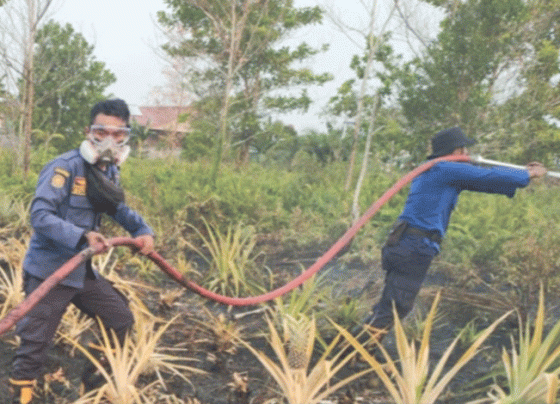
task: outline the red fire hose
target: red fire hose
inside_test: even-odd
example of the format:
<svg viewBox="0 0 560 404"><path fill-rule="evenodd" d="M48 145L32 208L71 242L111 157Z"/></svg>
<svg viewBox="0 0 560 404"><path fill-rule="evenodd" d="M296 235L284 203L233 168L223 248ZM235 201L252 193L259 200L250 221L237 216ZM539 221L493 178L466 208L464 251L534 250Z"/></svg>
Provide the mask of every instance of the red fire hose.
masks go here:
<svg viewBox="0 0 560 404"><path fill-rule="evenodd" d="M146 256L151 260L164 272L174 280L186 288L204 297L227 305L238 306L256 305L263 302L271 300L284 294L300 285L312 276L333 258L354 236L361 227L387 202L399 191L421 173L429 169L435 164L442 161L458 161L467 162L472 160L469 156L460 155L456 156L446 156L430 160L406 174L381 196L335 243L331 248L303 273L285 285L274 290L258 296L242 298L229 297L217 294L201 287L193 282L188 280L155 251ZM0 336L14 325L24 316L57 284L74 270L78 265L101 251L91 248L87 248L68 261L51 275L21 303L7 314L0 322ZM134 239L121 237L109 239L109 246L127 246L131 248L139 248Z"/></svg>

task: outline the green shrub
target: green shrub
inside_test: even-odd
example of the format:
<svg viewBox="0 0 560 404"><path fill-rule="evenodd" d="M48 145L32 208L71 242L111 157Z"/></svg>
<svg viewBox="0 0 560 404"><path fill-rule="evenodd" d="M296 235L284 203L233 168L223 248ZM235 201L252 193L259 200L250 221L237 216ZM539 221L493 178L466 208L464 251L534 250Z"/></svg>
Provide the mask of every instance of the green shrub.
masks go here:
<svg viewBox="0 0 560 404"><path fill-rule="evenodd" d="M555 198L556 190L545 183L537 183L524 190L519 190L513 199L501 196L475 193L465 193L461 196L456 210L452 216L447 234L442 247L442 252L437 261L439 268L447 267L451 269L448 275L460 282L487 283L509 295L523 305L536 302L539 281L544 280L547 285L547 292L558 291L560 285L554 276L559 264L555 250L560 240L559 231L560 206Z"/></svg>
<svg viewBox="0 0 560 404"><path fill-rule="evenodd" d="M253 226L257 235L272 234L283 246L301 248L314 247L327 249L351 226L350 212L354 190L344 191L347 162L318 164L314 156L302 152L297 155L289 168L252 162L244 167L223 164L215 187L210 186L211 162L203 159L188 161L177 159L143 159L131 157L122 168L121 176L129 204L144 215L160 235L162 246L180 248L182 238L200 245L202 241L192 227L205 231L204 221L215 224L223 230L238 223ZM488 283L502 290L514 290L520 296L535 296L534 286L542 279L546 280L549 292L560 289L554 275L558 266L554 253L559 240L560 207L555 186L545 180L518 191L514 198L470 192L463 192L452 216L442 250L435 263L435 270L446 271L446 275L458 284L469 285ZM400 213L406 198L408 187L404 187L354 236L351 249L365 261L376 260L389 228ZM0 191L5 195L3 206L14 206L10 198L27 205L33 195L39 168L49 156L47 152L34 154L32 169L26 180L16 168L13 154L3 150L0 154ZM405 173L385 166L371 167L364 181L359 201L362 214Z"/></svg>

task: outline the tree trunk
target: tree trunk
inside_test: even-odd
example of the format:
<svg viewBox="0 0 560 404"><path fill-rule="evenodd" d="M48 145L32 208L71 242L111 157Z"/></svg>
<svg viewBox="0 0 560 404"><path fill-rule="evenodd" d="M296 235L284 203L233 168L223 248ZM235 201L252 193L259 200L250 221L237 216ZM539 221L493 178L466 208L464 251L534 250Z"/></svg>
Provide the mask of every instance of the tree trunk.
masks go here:
<svg viewBox="0 0 560 404"><path fill-rule="evenodd" d="M357 113L354 126L354 131L352 148L349 160L349 164L345 186L344 190L345 192L349 191L351 185L359 140L359 135L363 112L364 105L364 99L366 92L367 83L370 77L370 73L372 69L375 53L378 46L374 46L372 43L373 37L373 29L375 22L375 6L372 8L370 32L368 39L370 45L369 48L368 58L361 85L357 108Z"/></svg>
<svg viewBox="0 0 560 404"><path fill-rule="evenodd" d="M31 153L31 143L32 123L34 100L34 84L33 80L34 54L34 47L37 30L38 18L36 0L27 0L28 14L28 27L29 31L26 40L26 45L24 58L23 79L24 83L23 88L23 123L21 131L23 142L23 170L24 178L27 178L30 169Z"/></svg>
<svg viewBox="0 0 560 404"><path fill-rule="evenodd" d="M24 141L23 144L23 170L24 178L27 178L30 168L31 156L31 144L32 122L34 102L33 64L33 52L31 48L29 56L30 57L26 64L24 76L24 100L23 105L24 109L23 114L24 115L22 132Z"/></svg>
<svg viewBox="0 0 560 404"><path fill-rule="evenodd" d="M375 123L376 117L379 101L379 96L380 95L376 94L374 100L371 113L371 121L368 130L365 147L361 170L358 178L354 194L352 208L353 224L358 220L360 216L359 203L359 198L364 178L367 171L368 165L368 157L370 152L371 146L371 142L373 135L375 131Z"/></svg>
<svg viewBox="0 0 560 404"><path fill-rule="evenodd" d="M382 43L383 33L385 33L389 22L396 8L396 1L393 5L388 16L381 29L381 34L377 39L374 35L375 17L375 13L377 5L377 1L375 1L372 6L370 13L370 23L369 32L367 37L368 45L368 53L366 66L363 75L358 102L356 118L354 128L353 144L349 160L349 164L345 186L344 188L345 192L349 191L353 176L354 168L357 152L360 128L362 119L364 99L366 92L367 83L370 77L376 53Z"/></svg>
<svg viewBox="0 0 560 404"><path fill-rule="evenodd" d="M232 87L231 64L228 68L228 75L226 78L226 88L224 92L223 103L220 113L220 125L216 147L216 153L211 176L211 185L215 187L219 170L223 157L224 149L228 152L229 148L227 145L227 122L229 110L230 96L230 92Z"/></svg>

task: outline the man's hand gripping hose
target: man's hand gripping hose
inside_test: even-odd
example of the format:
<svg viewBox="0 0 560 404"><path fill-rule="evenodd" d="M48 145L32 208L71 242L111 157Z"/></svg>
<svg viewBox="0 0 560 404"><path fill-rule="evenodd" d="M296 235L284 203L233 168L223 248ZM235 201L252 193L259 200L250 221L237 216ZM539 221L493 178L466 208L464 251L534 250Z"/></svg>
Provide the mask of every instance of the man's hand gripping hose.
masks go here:
<svg viewBox="0 0 560 404"><path fill-rule="evenodd" d="M288 283L274 290L258 296L241 298L230 297L217 294L201 287L193 282L188 280L162 257L155 251L148 254L147 258L154 262L162 271L182 286L204 297L227 305L238 306L256 305L271 300L288 292L300 285L315 274L337 254L354 236L361 227L378 212L383 205L417 176L441 161L447 161L476 162L466 155L453 156L449 155L430 160L419 166L405 175L372 204L368 210L335 242L331 248L303 273ZM0 322L0 336L13 326L24 316L57 284L75 269L82 262L101 252L102 248L95 249L87 248L68 261L51 275L21 303L7 314ZM134 239L121 237L108 240L110 247L127 246L136 250L140 247ZM490 161L478 161L486 164Z"/></svg>

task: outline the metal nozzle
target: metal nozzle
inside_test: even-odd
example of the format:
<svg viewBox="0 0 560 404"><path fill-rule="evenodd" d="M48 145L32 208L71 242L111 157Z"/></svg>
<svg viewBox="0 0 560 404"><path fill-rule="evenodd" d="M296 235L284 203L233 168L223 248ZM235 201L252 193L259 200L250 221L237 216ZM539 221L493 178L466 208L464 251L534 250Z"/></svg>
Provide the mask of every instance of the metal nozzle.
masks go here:
<svg viewBox="0 0 560 404"><path fill-rule="evenodd" d="M471 158L472 162L483 164L499 166L526 170L525 166L518 165L497 161L483 158L479 155L472 155ZM546 175L555 178L560 178L560 173L558 172L547 171Z"/></svg>

